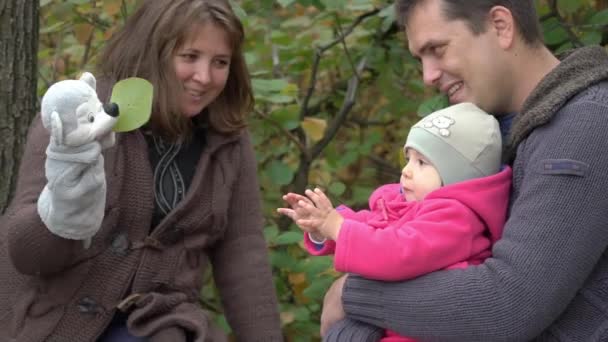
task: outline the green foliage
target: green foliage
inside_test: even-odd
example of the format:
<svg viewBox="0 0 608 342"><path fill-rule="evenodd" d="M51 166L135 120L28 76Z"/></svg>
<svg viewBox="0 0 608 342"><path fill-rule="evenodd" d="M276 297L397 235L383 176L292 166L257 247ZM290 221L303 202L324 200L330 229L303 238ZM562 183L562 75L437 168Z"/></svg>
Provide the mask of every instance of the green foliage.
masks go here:
<svg viewBox="0 0 608 342"><path fill-rule="evenodd" d="M301 233L297 227L278 217L276 208L284 205L280 196L289 191L301 191L307 187L319 186L327 190L334 204L345 203L355 208L365 206L370 192L379 184L397 180L403 160L400 152L409 128L419 117L446 105L445 97L422 85L420 64L407 52L403 34L396 28L394 8L389 0L233 0L233 6L246 27L246 57L251 74L257 104L249 122L256 147L266 223L265 234L268 243L275 282L280 301L284 330L289 341L319 340L319 320L323 294L336 276L331 257L309 257L303 249ZM73 78L82 71L93 71L101 47L135 7L137 0L41 0L41 24L39 58L39 95L51 84L65 78ZM557 53L571 47L591 44L605 44L608 19L606 1L578 0L538 1L537 6L547 45ZM200 295L204 305L216 314L217 321L227 328L215 290L210 279Z"/></svg>

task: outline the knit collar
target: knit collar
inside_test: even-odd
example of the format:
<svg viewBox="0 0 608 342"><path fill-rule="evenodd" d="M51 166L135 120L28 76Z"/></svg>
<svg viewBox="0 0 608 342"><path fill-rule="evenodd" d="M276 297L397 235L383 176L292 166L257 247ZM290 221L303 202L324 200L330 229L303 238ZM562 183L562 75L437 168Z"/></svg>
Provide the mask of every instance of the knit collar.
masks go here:
<svg viewBox="0 0 608 342"><path fill-rule="evenodd" d="M525 101L521 112L514 119L505 153L505 160L510 163L515 159L517 146L537 127L549 122L555 113L568 101L573 97L590 86L604 80L608 79L608 56L603 48L599 46L592 46L569 51L558 56L562 62L545 76Z"/></svg>

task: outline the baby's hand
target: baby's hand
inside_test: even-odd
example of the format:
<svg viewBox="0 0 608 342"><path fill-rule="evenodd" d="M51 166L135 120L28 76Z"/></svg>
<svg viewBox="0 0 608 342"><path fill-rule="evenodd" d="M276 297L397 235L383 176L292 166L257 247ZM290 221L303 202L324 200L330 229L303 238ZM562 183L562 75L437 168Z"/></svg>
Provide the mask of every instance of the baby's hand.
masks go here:
<svg viewBox="0 0 608 342"><path fill-rule="evenodd" d="M308 197L309 201L299 201L298 205L302 206L301 211L307 213L307 217L298 220L297 223L300 226L312 228L316 229L320 234L329 239L336 240L343 222L343 218L334 208L331 202L321 189L315 188L314 191L306 190L305 193Z"/></svg>
<svg viewBox="0 0 608 342"><path fill-rule="evenodd" d="M319 237L318 230L313 227L301 226L298 222L299 220L309 218L309 211L304 208L300 203L309 204L314 207L311 200L304 196L294 193L289 193L283 196L283 198L289 205L292 208L277 208L277 212L281 214L285 215L292 219L298 226L298 227L304 231L314 235L315 238ZM324 237L320 237L321 240Z"/></svg>

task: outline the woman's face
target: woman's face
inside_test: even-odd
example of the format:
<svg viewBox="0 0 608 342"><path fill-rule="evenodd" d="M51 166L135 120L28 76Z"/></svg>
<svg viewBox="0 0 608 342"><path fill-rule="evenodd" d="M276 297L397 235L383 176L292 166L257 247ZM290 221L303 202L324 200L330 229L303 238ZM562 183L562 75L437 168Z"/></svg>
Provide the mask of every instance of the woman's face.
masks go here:
<svg viewBox="0 0 608 342"><path fill-rule="evenodd" d="M211 23L206 23L194 31L181 47L176 50L173 59L175 72L181 88L179 101L181 113L189 118L197 115L218 97L226 85L229 73L232 52L227 33L220 27Z"/></svg>

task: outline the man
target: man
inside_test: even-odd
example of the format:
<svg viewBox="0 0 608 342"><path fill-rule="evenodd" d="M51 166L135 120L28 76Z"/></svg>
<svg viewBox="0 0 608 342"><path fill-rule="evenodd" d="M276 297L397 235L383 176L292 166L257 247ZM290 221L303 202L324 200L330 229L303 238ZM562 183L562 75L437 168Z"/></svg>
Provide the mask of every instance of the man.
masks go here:
<svg viewBox="0 0 608 342"><path fill-rule="evenodd" d="M448 95L451 103L472 102L506 122L501 113L516 113L506 145L505 158L513 167L514 175L510 212L503 236L493 247L493 256L481 265L459 270L441 270L409 281L389 283L369 280L353 275L337 279L326 295L322 317L322 332L328 340L371 341L381 336L381 329L389 329L421 340L460 341L608 341L608 152L608 57L602 47L587 47L571 52L557 60L543 44L533 0L397 0L396 6L399 19L405 28L410 52L422 61L424 82Z"/></svg>

